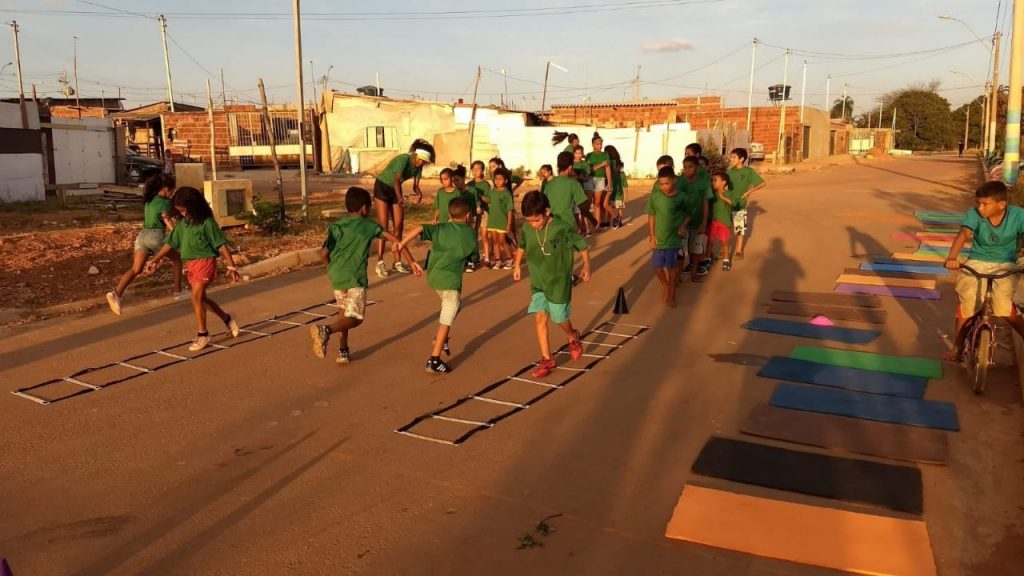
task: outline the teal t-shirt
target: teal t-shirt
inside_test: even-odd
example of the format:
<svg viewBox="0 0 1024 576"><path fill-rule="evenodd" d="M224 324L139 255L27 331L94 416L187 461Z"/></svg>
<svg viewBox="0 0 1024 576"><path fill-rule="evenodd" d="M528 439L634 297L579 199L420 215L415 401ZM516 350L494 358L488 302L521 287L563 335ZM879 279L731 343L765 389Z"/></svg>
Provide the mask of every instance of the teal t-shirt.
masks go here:
<svg viewBox="0 0 1024 576"><path fill-rule="evenodd" d="M419 239L432 242L427 272L428 285L435 290L454 290L461 291L463 274L467 263L473 254L478 253L477 233L472 227L460 222L450 222L445 224L425 225Z"/></svg>
<svg viewBox="0 0 1024 576"><path fill-rule="evenodd" d="M347 290L353 288L368 286L367 271L368 257L373 240L381 235L383 228L376 222L363 217L353 216L341 220L330 225L327 237L322 247L329 252L329 263L327 267L327 273L335 290Z"/></svg>
<svg viewBox="0 0 1024 576"><path fill-rule="evenodd" d="M981 217L976 208L970 208L960 226L970 229L973 233L973 243L970 253L970 259L994 263L1014 263L1016 259L1018 240L1024 232L1024 208L1008 205L1003 221L997 226L993 226L989 220Z"/></svg>
<svg viewBox="0 0 1024 576"><path fill-rule="evenodd" d="M392 159L381 173L377 175L377 180L390 187L394 187L394 179L396 174L400 174L402 182L411 178L416 177L421 175L421 168L415 168L411 154L405 154L401 154Z"/></svg>

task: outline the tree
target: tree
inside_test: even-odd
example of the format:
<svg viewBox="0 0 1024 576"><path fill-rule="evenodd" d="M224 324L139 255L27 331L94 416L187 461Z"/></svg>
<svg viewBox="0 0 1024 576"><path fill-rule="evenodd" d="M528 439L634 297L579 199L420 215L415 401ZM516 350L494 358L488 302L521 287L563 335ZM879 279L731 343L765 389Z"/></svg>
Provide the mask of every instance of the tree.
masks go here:
<svg viewBox="0 0 1024 576"><path fill-rule="evenodd" d="M854 104L853 98L848 96L844 99L846 100L845 111L845 116L844 113L843 98L835 99L831 112L831 118L837 119L841 119L848 122L852 117Z"/></svg>
<svg viewBox="0 0 1024 576"><path fill-rule="evenodd" d="M897 144L899 148L914 150L937 150L954 148L957 141L956 130L948 101L934 92L915 88L910 88L898 92L892 100L892 106L897 109Z"/></svg>

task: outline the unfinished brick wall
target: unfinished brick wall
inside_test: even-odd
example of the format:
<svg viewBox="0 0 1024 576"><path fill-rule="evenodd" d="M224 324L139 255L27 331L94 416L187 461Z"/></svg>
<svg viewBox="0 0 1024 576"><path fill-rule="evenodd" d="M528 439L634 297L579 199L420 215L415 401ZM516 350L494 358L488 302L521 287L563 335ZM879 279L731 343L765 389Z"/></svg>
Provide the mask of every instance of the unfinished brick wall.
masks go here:
<svg viewBox="0 0 1024 576"><path fill-rule="evenodd" d="M206 166L210 166L210 140L208 112L178 112L161 115L165 136L165 141L175 156L187 156L202 161ZM229 152L230 141L227 114L222 111L214 111L215 147L218 168L237 170L241 168L239 159L230 157ZM173 143L166 139L166 135L172 128L176 131Z"/></svg>

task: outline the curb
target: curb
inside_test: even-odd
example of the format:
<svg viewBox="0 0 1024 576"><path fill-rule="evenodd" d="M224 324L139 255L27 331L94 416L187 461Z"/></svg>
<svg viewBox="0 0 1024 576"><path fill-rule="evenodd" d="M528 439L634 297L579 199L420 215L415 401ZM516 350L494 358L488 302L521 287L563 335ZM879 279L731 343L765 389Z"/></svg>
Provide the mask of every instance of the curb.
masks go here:
<svg viewBox="0 0 1024 576"><path fill-rule="evenodd" d="M320 263L320 247L315 247L285 253L271 258L253 263L239 268L237 272L244 277L261 276L285 268L295 268Z"/></svg>

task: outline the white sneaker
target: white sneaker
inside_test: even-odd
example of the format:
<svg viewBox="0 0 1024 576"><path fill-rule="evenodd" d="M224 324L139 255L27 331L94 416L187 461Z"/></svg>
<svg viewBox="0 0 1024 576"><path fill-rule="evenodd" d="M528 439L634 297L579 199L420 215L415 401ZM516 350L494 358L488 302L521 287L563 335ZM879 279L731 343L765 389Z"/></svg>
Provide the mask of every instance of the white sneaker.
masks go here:
<svg viewBox="0 0 1024 576"><path fill-rule="evenodd" d="M112 312L116 315L121 316L121 305L119 296L115 292L111 291L111 292L106 293L106 299L109 306Z"/></svg>
<svg viewBox="0 0 1024 576"><path fill-rule="evenodd" d="M396 261L393 266L394 271L399 273L408 274L412 272L404 263L400 261Z"/></svg>
<svg viewBox="0 0 1024 576"><path fill-rule="evenodd" d="M176 301L180 301L191 298L191 290L186 288L179 292L173 295L173 299Z"/></svg>
<svg viewBox="0 0 1024 576"><path fill-rule="evenodd" d="M237 338L240 333L240 329L238 324L233 316L229 316L229 320L226 323L227 328L231 331L232 337Z"/></svg>
<svg viewBox="0 0 1024 576"><path fill-rule="evenodd" d="M188 350L194 352L200 351L209 345L210 341L210 337L207 335L202 336L197 336L196 340L189 346Z"/></svg>
<svg viewBox="0 0 1024 576"><path fill-rule="evenodd" d="M382 278L386 278L389 276L389 272L386 266L383 261L378 261L376 266L375 271L378 277Z"/></svg>
<svg viewBox="0 0 1024 576"><path fill-rule="evenodd" d="M502 267L505 270L510 270L514 269L514 261L510 259L510 260L505 261Z"/></svg>

